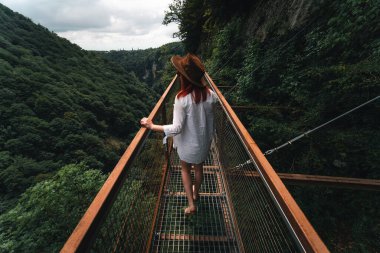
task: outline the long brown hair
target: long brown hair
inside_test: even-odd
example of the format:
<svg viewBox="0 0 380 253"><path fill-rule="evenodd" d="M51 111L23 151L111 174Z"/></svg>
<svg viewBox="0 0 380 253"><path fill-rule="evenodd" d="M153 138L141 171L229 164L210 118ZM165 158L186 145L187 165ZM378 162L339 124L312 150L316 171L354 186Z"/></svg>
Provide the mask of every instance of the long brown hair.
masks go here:
<svg viewBox="0 0 380 253"><path fill-rule="evenodd" d="M184 97L190 93L192 94L192 98L195 103L197 104L206 100L207 96L210 92L209 88L207 87L199 87L195 85L194 85L189 81L182 75L178 72L179 78L180 76L181 89L177 95L177 98Z"/></svg>

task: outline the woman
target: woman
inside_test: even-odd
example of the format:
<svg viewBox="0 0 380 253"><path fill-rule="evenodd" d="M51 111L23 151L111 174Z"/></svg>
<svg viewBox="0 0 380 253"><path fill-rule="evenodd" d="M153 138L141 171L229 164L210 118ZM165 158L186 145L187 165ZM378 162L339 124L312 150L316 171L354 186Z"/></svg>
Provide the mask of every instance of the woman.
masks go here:
<svg viewBox="0 0 380 253"><path fill-rule="evenodd" d="M204 76L205 70L204 66L198 57L192 54L188 54L184 57L172 56L171 61L177 71L181 85L181 89L175 99L173 115L173 123L170 125L156 125L150 120L146 118L140 120L141 125L151 130L164 132L166 136L174 136L173 141L173 145L177 150L181 163L181 168L182 179L189 205L185 210L186 215L195 213L197 209L195 203L199 198L199 191L203 178L203 163L206 159L210 148L214 127L214 118L213 105L217 100L215 93L207 87L207 82ZM192 163L194 165L195 173L195 183L192 188L191 171L190 173Z"/></svg>

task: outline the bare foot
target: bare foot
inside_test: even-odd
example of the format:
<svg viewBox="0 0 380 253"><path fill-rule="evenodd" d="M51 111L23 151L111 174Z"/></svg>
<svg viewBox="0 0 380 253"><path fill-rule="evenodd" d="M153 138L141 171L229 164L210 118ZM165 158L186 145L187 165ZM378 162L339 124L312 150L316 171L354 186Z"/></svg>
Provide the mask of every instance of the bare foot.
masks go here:
<svg viewBox="0 0 380 253"><path fill-rule="evenodd" d="M191 215L195 213L196 213L197 210L195 206L190 206L186 208L185 209L185 215Z"/></svg>

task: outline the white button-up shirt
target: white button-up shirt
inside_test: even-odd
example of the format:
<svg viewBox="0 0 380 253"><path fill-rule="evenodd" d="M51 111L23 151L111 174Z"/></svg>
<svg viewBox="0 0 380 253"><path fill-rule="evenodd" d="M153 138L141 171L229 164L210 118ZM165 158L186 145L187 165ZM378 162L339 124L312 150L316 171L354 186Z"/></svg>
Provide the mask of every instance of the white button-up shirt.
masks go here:
<svg viewBox="0 0 380 253"><path fill-rule="evenodd" d="M173 147L176 148L180 159L188 163L198 164L204 162L207 157L210 147L214 131L214 105L218 100L216 95L211 89L207 99L197 104L192 100L192 94L189 94L184 97L178 98L175 99L173 114L173 123L170 125L164 125L163 127L166 136L174 136L173 141Z"/></svg>

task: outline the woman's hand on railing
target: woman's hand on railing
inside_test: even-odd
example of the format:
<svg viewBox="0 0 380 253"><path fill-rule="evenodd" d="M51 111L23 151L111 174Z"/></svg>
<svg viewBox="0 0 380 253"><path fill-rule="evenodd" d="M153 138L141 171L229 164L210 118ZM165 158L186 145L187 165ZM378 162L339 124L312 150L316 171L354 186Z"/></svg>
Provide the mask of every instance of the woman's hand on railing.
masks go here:
<svg viewBox="0 0 380 253"><path fill-rule="evenodd" d="M147 129L152 129L153 125L153 121L150 119L145 117L141 119L140 122L141 126L144 127L149 128Z"/></svg>
<svg viewBox="0 0 380 253"><path fill-rule="evenodd" d="M156 125L152 123L154 122L150 119L145 117L140 120L140 122L141 126L151 130L160 132L164 132L164 127L161 125Z"/></svg>

